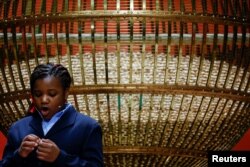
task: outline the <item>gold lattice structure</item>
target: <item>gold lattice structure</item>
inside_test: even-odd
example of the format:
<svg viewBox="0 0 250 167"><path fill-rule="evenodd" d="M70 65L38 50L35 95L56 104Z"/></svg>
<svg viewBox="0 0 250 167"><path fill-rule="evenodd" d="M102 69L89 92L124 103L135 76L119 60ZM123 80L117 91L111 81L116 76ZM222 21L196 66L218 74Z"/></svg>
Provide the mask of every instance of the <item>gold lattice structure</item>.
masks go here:
<svg viewBox="0 0 250 167"><path fill-rule="evenodd" d="M81 112L91 116L100 122L103 131L104 158L106 166L179 166L207 166L207 150L230 150L238 141L250 126L250 67L250 5L248 0L127 0L6 0L0 0L0 9L0 127L5 134L12 123L25 115L30 103L29 86L29 77L35 66L41 63L52 62L63 64L68 68L73 78L73 83L68 100Z"/></svg>

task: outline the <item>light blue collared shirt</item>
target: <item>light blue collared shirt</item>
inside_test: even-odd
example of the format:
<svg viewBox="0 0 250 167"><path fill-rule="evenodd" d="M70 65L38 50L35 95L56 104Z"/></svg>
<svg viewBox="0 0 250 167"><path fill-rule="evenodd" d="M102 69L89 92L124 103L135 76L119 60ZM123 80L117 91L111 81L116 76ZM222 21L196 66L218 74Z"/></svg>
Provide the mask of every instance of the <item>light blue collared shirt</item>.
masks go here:
<svg viewBox="0 0 250 167"><path fill-rule="evenodd" d="M43 118L41 115L40 113L41 118L42 117L42 126L44 134L45 136L48 132L53 126L61 117L64 113L71 105L70 103L67 103L65 108L62 110L53 115L51 119L49 120L47 120L43 119Z"/></svg>

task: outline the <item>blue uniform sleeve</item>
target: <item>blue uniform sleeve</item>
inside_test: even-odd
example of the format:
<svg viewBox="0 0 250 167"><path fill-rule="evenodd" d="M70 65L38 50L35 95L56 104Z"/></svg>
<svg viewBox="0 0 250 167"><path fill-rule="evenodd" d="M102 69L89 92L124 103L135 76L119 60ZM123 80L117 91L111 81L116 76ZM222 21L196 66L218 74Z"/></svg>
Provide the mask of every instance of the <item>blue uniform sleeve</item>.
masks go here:
<svg viewBox="0 0 250 167"><path fill-rule="evenodd" d="M7 143L4 149L2 162L1 163L1 167L14 167L25 166L25 158L22 158L18 153L18 148L15 144L14 139L15 138L13 132L14 134L14 130L12 126L9 131Z"/></svg>

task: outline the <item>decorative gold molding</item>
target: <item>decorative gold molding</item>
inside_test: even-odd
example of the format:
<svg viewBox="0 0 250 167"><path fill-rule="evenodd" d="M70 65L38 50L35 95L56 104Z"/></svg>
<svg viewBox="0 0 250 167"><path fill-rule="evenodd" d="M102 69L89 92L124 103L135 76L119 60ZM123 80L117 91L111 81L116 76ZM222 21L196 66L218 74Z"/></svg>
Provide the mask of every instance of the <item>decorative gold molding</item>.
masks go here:
<svg viewBox="0 0 250 167"><path fill-rule="evenodd" d="M178 94L189 95L202 96L222 98L234 100L238 100L246 102L250 102L250 94L242 92L232 90L216 88L203 87L195 86L180 86L174 85L172 86L168 85L146 84L100 84L96 85L90 85L72 86L70 90L70 94L74 95L81 94L94 94L111 93L109 94L116 93L125 93L136 94L140 93L147 94L169 94L174 95ZM30 95L29 90L22 90L18 91L6 93L2 93L0 97L0 101L3 103L12 100L24 99L29 98Z"/></svg>
<svg viewBox="0 0 250 167"><path fill-rule="evenodd" d="M235 17L231 17L211 14L193 13L174 12L162 11L146 11L140 10L136 11L136 10L132 11L122 10L117 11L115 10L99 10L97 11L91 10L87 11L77 11L58 13L47 13L36 15L27 15L8 18L3 18L0 21L0 27L9 27L13 25L18 26L28 24L30 25L35 24L54 23L59 22L74 21L93 20L91 21L107 19L112 20L112 19L116 20L118 18L121 20L128 20L132 18L135 20L141 20L145 18L156 21L166 21L185 22L215 24L229 25L233 25L237 26L238 25L249 26L250 22L247 18Z"/></svg>
<svg viewBox="0 0 250 167"><path fill-rule="evenodd" d="M191 157L201 159L207 159L207 152L203 151L196 150L192 150L173 148L152 147L148 147L144 146L140 147L141 146L107 146L103 148L104 155L105 154L144 154L142 155L148 154L152 154L164 156L174 156L187 157Z"/></svg>

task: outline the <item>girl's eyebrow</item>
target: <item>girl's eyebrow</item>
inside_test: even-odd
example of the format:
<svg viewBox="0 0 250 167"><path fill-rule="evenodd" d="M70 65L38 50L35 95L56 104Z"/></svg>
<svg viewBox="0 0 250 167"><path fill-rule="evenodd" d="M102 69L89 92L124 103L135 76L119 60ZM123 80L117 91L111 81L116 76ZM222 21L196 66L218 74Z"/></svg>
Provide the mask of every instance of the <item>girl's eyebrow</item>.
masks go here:
<svg viewBox="0 0 250 167"><path fill-rule="evenodd" d="M39 89L34 89L33 92L41 92L41 90ZM57 91L57 89L49 89L46 91Z"/></svg>
<svg viewBox="0 0 250 167"><path fill-rule="evenodd" d="M57 89L48 89L48 91L57 91Z"/></svg>

